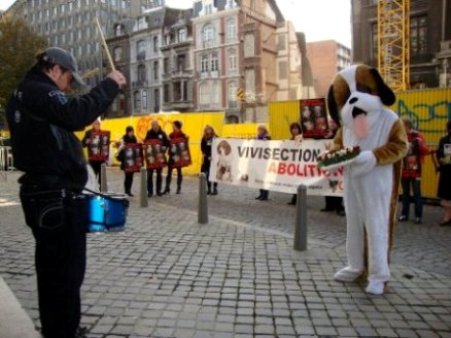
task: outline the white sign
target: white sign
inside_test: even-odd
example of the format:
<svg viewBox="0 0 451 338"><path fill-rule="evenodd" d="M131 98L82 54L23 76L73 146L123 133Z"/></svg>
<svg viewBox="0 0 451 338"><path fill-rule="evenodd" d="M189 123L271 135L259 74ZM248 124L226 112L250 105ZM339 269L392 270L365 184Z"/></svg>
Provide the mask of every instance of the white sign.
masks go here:
<svg viewBox="0 0 451 338"><path fill-rule="evenodd" d="M335 196L342 196L343 190L343 167L338 168L334 173L328 173L317 167L318 156L326 150L327 144L331 143L331 140L305 140L300 143L293 141L270 141L215 138L213 142L212 149L212 159L209 176L211 181L287 193L296 193L298 185L305 184L308 188L308 194L312 195Z"/></svg>

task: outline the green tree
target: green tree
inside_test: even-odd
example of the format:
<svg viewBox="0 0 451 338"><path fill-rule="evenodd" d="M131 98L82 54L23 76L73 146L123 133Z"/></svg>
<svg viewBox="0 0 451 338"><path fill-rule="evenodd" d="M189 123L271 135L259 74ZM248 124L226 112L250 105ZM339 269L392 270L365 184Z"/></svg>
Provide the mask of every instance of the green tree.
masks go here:
<svg viewBox="0 0 451 338"><path fill-rule="evenodd" d="M6 102L21 80L29 68L33 65L37 52L45 48L47 44L46 40L35 33L30 29L22 19L6 19L0 19L0 122L4 117L4 109Z"/></svg>

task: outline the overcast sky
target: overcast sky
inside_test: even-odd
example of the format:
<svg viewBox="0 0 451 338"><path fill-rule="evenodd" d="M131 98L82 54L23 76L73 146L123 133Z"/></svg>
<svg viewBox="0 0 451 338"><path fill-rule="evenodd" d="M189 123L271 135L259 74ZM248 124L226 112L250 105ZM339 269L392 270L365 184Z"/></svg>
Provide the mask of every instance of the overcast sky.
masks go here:
<svg viewBox="0 0 451 338"><path fill-rule="evenodd" d="M351 46L350 9L351 0L276 0L285 18L293 22L297 31L305 32L307 42L331 39L339 41L349 47ZM189 8L192 4L192 0L165 0L168 6L179 8ZM0 9L7 9L14 0L0 0Z"/></svg>

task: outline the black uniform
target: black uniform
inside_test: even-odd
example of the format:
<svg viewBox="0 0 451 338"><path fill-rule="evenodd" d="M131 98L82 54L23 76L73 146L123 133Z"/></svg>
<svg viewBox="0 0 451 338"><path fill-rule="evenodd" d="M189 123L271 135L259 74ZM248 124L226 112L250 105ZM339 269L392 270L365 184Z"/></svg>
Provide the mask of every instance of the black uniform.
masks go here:
<svg viewBox="0 0 451 338"><path fill-rule="evenodd" d="M148 169L147 172L148 173L147 178L148 179L147 184L147 189L149 197L153 195L153 174L156 170L156 194L161 197L162 193L162 168L158 169ZM156 139L160 140L162 142L162 146L165 151L169 146L169 141L167 135L161 128L156 132L152 129L149 130L146 135L145 140L149 140Z"/></svg>
<svg viewBox="0 0 451 338"><path fill-rule="evenodd" d="M82 129L93 122L111 103L120 89L114 80L106 79L89 93L78 98L71 98L65 95L47 75L37 70L30 70L8 103L6 113L11 132L12 148L16 168L26 173L18 180L21 184L20 195L27 225L31 228L36 241L35 261L36 265L40 316L43 334L47 338L73 338L80 322L80 288L84 279L86 256L87 202L80 193L87 181L87 171L81 144L73 132Z"/></svg>

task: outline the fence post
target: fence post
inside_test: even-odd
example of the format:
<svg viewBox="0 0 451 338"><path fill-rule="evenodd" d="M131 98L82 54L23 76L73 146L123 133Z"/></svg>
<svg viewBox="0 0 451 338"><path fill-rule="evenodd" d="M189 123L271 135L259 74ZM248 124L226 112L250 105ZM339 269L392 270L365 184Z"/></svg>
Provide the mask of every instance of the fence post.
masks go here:
<svg viewBox="0 0 451 338"><path fill-rule="evenodd" d="M307 248L307 187L304 185L299 185L297 189L296 215L295 221L294 244L294 249L298 251L305 251Z"/></svg>
<svg viewBox="0 0 451 338"><path fill-rule="evenodd" d="M107 178L106 167L106 163L102 163L100 169L100 191L103 192L108 192Z"/></svg>
<svg viewBox="0 0 451 338"><path fill-rule="evenodd" d="M140 187L140 207L144 208L147 207L148 207L148 201L147 182L147 171L145 167L143 166L140 171L141 178L140 181L141 186Z"/></svg>
<svg viewBox="0 0 451 338"><path fill-rule="evenodd" d="M207 193L207 179L205 173L201 173L199 177L199 185L198 218L198 223L201 224L208 224L208 214Z"/></svg>

